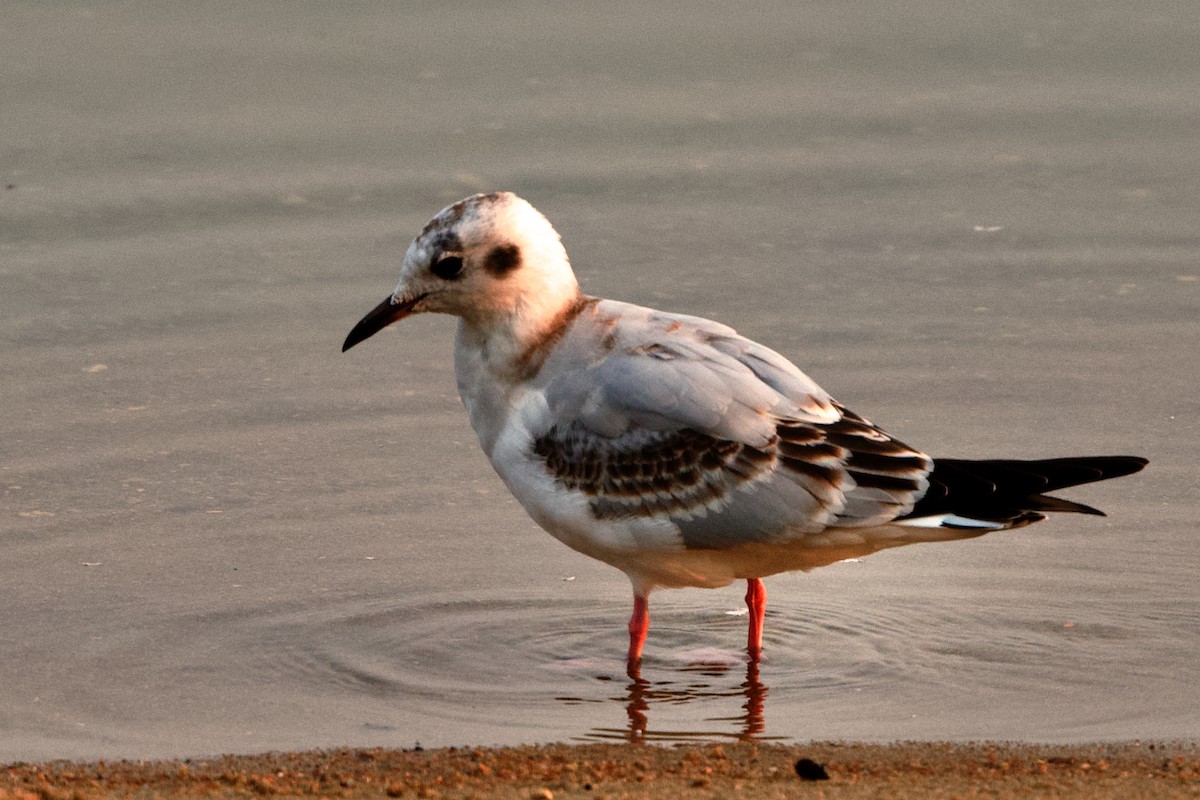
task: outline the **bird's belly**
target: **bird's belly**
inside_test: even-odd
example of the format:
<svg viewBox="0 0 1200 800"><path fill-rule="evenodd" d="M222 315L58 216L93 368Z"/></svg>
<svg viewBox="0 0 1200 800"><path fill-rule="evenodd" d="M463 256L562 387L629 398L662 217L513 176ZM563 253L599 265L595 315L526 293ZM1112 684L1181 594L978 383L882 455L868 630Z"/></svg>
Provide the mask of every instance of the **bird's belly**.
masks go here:
<svg viewBox="0 0 1200 800"><path fill-rule="evenodd" d="M716 588L741 579L760 578L789 571L806 571L849 559L863 557L884 549L923 542L946 541L977 537L985 532L977 530L916 529L895 524L868 528L831 528L819 533L804 533L791 540L774 543L757 542L717 549L648 549L633 553L615 553L609 558L602 559L626 572L636 581L646 586L669 588L695 587Z"/></svg>

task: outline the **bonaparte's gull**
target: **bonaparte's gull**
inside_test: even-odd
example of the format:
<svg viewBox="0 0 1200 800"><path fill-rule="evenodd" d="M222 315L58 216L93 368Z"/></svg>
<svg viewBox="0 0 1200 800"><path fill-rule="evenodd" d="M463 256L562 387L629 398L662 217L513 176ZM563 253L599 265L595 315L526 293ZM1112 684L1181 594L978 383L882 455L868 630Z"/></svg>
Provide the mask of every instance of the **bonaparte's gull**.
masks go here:
<svg viewBox="0 0 1200 800"><path fill-rule="evenodd" d="M1045 520L1045 512L1102 513L1088 506L1044 494L1053 490L1137 472L1148 462L1133 456L1078 457L1034 461L934 459L904 444L840 404L784 357L717 322L582 294L556 231L542 214L513 193L499 192L469 197L438 212L407 249L396 290L361 320L346 337L344 351L411 313L437 312L459 316L454 359L458 388L483 450L510 490L536 522L564 544L625 571L633 584L634 604L627 657L630 675L637 671L649 623L647 597L657 587L719 587L739 579L748 581L749 656L761 653L766 576L789 570L805 570L904 544L967 538Z"/></svg>

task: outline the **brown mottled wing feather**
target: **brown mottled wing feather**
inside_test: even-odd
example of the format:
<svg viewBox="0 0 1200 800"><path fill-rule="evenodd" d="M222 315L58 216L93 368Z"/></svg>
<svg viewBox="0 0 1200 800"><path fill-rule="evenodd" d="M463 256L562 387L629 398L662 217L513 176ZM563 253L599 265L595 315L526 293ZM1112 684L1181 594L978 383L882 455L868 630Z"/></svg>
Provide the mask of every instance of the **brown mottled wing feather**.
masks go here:
<svg viewBox="0 0 1200 800"><path fill-rule="evenodd" d="M779 426L781 465L786 472L807 477L813 485L826 487L829 497L818 497L826 506L839 493L843 501L835 512L834 525L856 526L886 523L910 510L928 486L926 478L932 467L932 459L896 439L835 401L834 406L841 414L840 418L828 424L800 424L784 423Z"/></svg>
<svg viewBox="0 0 1200 800"><path fill-rule="evenodd" d="M568 488L581 491L589 497L593 513L600 519L681 515L721 502L737 487L762 475L773 466L773 453L730 441L718 439L689 429L673 431L635 431L617 438L599 437L576 423L555 427L534 442L533 450L558 481Z"/></svg>
<svg viewBox="0 0 1200 800"><path fill-rule="evenodd" d="M853 526L883 523L910 510L925 485L930 460L839 406L843 418L827 424L787 420L778 422L775 436L763 447L754 447L686 429L671 431L633 431L615 438L601 437L577 423L555 427L534 441L533 451L562 485L587 494L593 513L600 519L667 517L678 524L688 546L718 547L751 541L765 541L835 525Z"/></svg>

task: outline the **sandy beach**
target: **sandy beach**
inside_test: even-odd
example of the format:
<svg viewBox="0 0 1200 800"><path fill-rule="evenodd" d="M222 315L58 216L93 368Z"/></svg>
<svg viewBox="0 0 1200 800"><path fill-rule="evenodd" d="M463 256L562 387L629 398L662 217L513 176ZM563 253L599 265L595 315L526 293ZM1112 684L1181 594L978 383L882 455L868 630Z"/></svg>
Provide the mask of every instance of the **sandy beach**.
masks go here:
<svg viewBox="0 0 1200 800"><path fill-rule="evenodd" d="M740 744L665 748L611 745L565 745L418 750L352 749L166 761L21 764L0 768L1 800L81 800L116 797L167 798L245 797L432 798L495 798L521 800L652 798L1029 798L1188 798L1200 796L1200 754L1194 746L1144 743L1050 746L1003 744L908 743L889 745L829 743L789 746Z"/></svg>

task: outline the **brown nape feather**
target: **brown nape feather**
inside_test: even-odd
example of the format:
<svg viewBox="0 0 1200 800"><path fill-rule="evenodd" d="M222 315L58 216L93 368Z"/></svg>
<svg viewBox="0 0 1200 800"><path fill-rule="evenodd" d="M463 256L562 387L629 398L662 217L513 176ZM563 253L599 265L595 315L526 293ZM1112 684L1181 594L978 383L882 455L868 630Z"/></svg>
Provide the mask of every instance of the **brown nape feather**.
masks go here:
<svg viewBox="0 0 1200 800"><path fill-rule="evenodd" d="M1149 462L1144 458L1132 456L1098 456L1034 460L984 460L936 459L929 480L929 490L903 520L945 514L953 514L972 519L1017 524L1026 524L1045 518L1040 512L1073 512L1104 516L1103 512L1085 505L1044 495L1058 489L1128 475L1139 471Z"/></svg>

